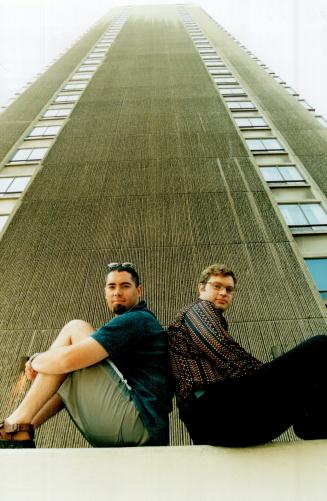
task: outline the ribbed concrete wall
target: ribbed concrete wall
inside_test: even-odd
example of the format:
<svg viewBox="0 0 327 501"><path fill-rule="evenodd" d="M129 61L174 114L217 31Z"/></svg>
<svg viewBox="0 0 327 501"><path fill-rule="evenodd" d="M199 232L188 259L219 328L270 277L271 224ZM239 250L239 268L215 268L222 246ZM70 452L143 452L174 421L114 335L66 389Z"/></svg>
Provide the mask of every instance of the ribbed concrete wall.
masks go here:
<svg viewBox="0 0 327 501"><path fill-rule="evenodd" d="M137 264L144 281L144 295L165 326L174 318L179 308L196 297L196 279L202 268L214 261L224 261L234 268L239 278L239 291L229 318L234 336L262 360L271 359L271 347L277 344L287 348L317 332L327 331L325 315L291 238L280 221L267 189L262 182L227 111L178 16L176 7L134 8L104 63L93 78L46 159L43 167L28 191L19 210L0 243L0 368L4 378L0 399L1 414L5 415L20 399L19 374L16 364L20 357L46 348L64 323L72 318L83 318L98 326L108 318L102 297L103 279L106 262L127 259ZM84 442L63 413L40 431L38 446L85 446ZM175 420L172 429L172 443L188 442ZM82 44L76 50L80 55L89 48Z"/></svg>

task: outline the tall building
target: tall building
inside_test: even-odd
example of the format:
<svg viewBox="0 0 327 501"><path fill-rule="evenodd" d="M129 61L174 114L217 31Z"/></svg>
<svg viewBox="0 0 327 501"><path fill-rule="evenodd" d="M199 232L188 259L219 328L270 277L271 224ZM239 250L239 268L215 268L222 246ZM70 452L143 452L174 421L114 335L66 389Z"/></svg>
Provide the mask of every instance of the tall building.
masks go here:
<svg viewBox="0 0 327 501"><path fill-rule="evenodd" d="M0 115L0 313L0 362L1 374L0 415L5 416L19 401L27 386L22 370L25 357L47 348L65 322L80 317L97 326L108 319L102 292L106 262L129 260L137 264L144 282L144 296L163 324L168 325L181 307L196 298L196 281L201 270L212 262L227 262L235 271L240 283L234 305L228 316L233 336L247 349L264 361L314 334L326 331L327 269L327 131L321 118L291 89L197 6L172 5L116 8L105 17ZM64 411L41 428L37 441L39 447L77 447L87 445ZM172 418L172 443L190 443L176 416Z"/></svg>

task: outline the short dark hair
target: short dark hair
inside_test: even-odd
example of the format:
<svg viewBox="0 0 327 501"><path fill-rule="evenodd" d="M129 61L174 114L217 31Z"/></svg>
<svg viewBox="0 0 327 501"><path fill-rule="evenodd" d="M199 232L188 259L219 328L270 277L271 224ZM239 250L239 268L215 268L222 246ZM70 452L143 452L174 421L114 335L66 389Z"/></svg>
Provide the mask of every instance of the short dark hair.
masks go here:
<svg viewBox="0 0 327 501"><path fill-rule="evenodd" d="M134 266L132 263L111 263L109 264L108 265L108 269L106 277L113 271L123 272L124 271L128 272L131 276L137 288L140 284L140 280L139 275Z"/></svg>
<svg viewBox="0 0 327 501"><path fill-rule="evenodd" d="M205 269L202 272L199 279L199 283L204 284L206 284L209 280L211 276L216 275L231 276L234 281L235 286L236 284L236 278L234 272L224 264L218 264L216 263L209 266Z"/></svg>

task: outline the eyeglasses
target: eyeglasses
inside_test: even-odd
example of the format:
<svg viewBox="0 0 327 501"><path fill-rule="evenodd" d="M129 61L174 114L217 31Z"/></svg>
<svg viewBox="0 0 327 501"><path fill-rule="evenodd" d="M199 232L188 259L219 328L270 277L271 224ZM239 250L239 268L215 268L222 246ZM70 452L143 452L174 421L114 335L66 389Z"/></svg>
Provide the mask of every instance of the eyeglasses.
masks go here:
<svg viewBox="0 0 327 501"><path fill-rule="evenodd" d="M133 263L129 262L125 262L121 263L117 262L112 262L107 265L107 266L109 270L112 270L119 267L126 267L131 268L135 270L135 265Z"/></svg>
<svg viewBox="0 0 327 501"><path fill-rule="evenodd" d="M226 287L220 284L213 282L208 281L207 284L211 284L210 285L215 291L220 292L223 290L227 291L226 292L226 294L231 295L234 293L235 293L235 288L231 287Z"/></svg>

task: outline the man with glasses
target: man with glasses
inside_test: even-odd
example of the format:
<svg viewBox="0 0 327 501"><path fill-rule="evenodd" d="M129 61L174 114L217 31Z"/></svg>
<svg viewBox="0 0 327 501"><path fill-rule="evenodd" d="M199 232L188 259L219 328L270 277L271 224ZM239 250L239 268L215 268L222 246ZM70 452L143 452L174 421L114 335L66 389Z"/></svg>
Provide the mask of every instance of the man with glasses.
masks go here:
<svg viewBox="0 0 327 501"><path fill-rule="evenodd" d="M235 292L236 280L234 273L224 265L214 264L203 271L199 280L199 299L182 310L177 319L168 329L169 354L175 383L175 389L180 416L187 428L194 443L238 447L261 444L272 440L292 426L297 436L304 439L327 438L327 415L325 403L327 384L327 336L321 335L312 337L269 363L263 363L249 353L228 334L228 325L223 315L232 303Z"/></svg>
<svg viewBox="0 0 327 501"><path fill-rule="evenodd" d="M168 416L171 398L168 380L166 341L165 334L155 316L141 299L141 288L138 274L133 263L109 263L105 287L105 297L109 310L115 315L110 321L97 330L86 321L74 320L65 325L48 351L34 354L26 364L26 374L33 384L18 408L4 421L0 423L0 448L18 448L35 447L33 439L34 429L65 406L73 420L87 440L94 446L103 447L118 446L163 445L168 443Z"/></svg>

